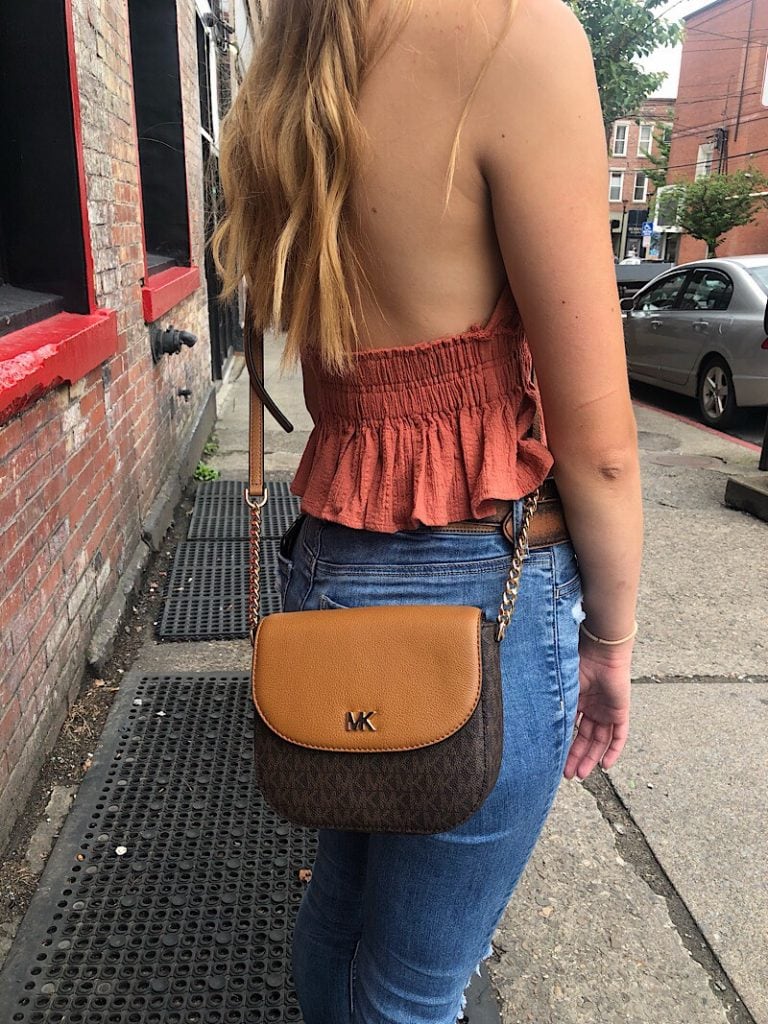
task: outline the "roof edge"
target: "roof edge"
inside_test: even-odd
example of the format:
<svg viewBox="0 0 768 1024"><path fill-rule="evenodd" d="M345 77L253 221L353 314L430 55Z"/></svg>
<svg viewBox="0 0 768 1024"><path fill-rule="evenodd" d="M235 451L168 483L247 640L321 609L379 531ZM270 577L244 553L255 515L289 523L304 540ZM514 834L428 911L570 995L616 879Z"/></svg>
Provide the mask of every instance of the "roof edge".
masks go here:
<svg viewBox="0 0 768 1024"><path fill-rule="evenodd" d="M687 22L691 19L693 19L717 6L730 2L730 0L713 0L705 6L683 17L681 20Z"/></svg>

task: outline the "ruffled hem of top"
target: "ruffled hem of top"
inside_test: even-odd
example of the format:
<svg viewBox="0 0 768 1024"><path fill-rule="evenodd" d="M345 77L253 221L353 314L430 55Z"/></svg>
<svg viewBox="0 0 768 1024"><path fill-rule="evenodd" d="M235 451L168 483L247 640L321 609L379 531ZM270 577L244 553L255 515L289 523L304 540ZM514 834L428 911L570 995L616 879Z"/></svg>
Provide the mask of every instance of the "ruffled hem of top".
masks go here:
<svg viewBox="0 0 768 1024"><path fill-rule="evenodd" d="M545 440L530 436L535 413L540 409L538 390L531 378L531 357L511 290L505 287L488 322L457 335L397 348L368 350L359 357L355 373L346 378L327 377L314 359L308 359L308 367L320 382L318 415L291 485L291 492L301 497L301 510L307 513L351 527L386 533L493 515L498 500L518 500L541 484L554 463Z"/></svg>
<svg viewBox="0 0 768 1024"><path fill-rule="evenodd" d="M411 420L397 418L373 423L319 422L312 431L290 488L293 494L301 496L301 510L319 518L331 520L350 527L388 533L493 515L497 500L518 500L541 484L554 463L546 444L528 435L538 403L529 389L491 405L458 409L452 414L426 414Z"/></svg>

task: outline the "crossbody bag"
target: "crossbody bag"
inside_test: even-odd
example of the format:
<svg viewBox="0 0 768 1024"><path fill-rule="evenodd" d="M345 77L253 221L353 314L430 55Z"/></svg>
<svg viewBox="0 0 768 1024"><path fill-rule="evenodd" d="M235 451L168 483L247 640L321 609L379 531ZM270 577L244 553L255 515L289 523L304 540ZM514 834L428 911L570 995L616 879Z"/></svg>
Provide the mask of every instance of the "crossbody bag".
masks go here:
<svg viewBox="0 0 768 1024"><path fill-rule="evenodd" d="M267 803L286 819L302 826L370 832L430 834L452 829L479 809L496 782L502 758L503 734L500 646L515 609L531 520L537 507L539 490L527 495L496 620L486 620L480 608L446 604L377 606L273 613L259 620L261 511L268 498L264 472L264 411L265 405L287 431L293 428L266 392L263 382L263 335L246 328L245 352L249 375L249 482L244 496L250 511L249 621L252 644L252 687L255 766L260 787Z"/></svg>

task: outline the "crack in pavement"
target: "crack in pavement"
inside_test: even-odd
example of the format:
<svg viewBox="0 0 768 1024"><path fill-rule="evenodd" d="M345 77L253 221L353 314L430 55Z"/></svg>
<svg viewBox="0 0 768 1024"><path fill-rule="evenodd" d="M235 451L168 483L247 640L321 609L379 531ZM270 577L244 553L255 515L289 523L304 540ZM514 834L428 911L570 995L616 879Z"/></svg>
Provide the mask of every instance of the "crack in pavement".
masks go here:
<svg viewBox="0 0 768 1024"><path fill-rule="evenodd" d="M735 987L698 925L615 788L608 774L598 767L581 784L595 799L598 809L611 828L618 853L652 891L666 900L669 919L692 958L706 971L711 989L722 1004L731 1024L759 1024L744 1004ZM646 680L633 680L633 684L644 681L658 683L658 679ZM678 682L686 681L688 677L682 678L670 677ZM697 682L705 681L708 677L698 677Z"/></svg>

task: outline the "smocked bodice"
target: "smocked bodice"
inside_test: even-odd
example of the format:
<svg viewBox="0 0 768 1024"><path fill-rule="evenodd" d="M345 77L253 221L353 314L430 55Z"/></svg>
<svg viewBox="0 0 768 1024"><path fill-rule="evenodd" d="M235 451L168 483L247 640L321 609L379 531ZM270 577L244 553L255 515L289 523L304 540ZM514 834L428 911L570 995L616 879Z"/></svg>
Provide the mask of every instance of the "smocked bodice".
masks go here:
<svg viewBox="0 0 768 1024"><path fill-rule="evenodd" d="M316 379L316 420L290 488L300 497L303 512L353 527L388 532L487 516L495 512L495 499L518 499L542 483L554 462L544 442L529 435L539 405L538 391L532 379L530 353L514 299L506 286L488 322L456 335L412 345L359 352L353 373L344 378L325 373L317 360L306 356L303 368Z"/></svg>

